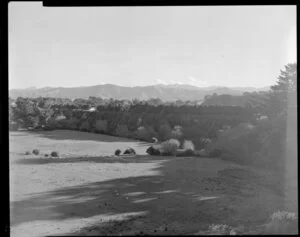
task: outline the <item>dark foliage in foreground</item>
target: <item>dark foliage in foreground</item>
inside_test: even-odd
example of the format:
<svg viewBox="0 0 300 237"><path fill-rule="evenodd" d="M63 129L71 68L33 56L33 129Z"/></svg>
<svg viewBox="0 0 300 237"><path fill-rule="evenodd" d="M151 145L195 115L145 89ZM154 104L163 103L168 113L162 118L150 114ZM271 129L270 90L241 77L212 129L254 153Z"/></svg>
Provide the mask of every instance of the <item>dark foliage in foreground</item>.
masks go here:
<svg viewBox="0 0 300 237"><path fill-rule="evenodd" d="M297 149L297 133L296 129L297 125L297 63L285 65L285 70L280 73L277 84L271 87L269 92L258 100L251 100L251 106L255 108L257 114L259 114L260 118L264 117L264 119L258 119L252 123L242 123L237 126L228 129L218 134L217 138L205 148L209 151L213 153L220 149L219 156L238 163L255 165L261 167L283 171L286 165L287 159L291 160L296 159ZM295 144L292 146L288 143Z"/></svg>

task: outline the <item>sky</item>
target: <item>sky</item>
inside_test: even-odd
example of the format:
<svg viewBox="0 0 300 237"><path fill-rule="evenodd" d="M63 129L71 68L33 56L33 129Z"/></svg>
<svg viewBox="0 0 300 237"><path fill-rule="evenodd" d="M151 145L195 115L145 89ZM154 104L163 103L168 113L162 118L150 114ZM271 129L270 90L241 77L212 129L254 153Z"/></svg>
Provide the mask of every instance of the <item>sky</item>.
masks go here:
<svg viewBox="0 0 300 237"><path fill-rule="evenodd" d="M89 86L108 83L124 86L143 86L157 84L188 84L202 87L207 86L219 86L238 87L242 86L261 87L274 85L280 72L287 63L296 62L296 6L193 6L147 7L43 7L41 2L9 2L9 89L36 87L66 87Z"/></svg>

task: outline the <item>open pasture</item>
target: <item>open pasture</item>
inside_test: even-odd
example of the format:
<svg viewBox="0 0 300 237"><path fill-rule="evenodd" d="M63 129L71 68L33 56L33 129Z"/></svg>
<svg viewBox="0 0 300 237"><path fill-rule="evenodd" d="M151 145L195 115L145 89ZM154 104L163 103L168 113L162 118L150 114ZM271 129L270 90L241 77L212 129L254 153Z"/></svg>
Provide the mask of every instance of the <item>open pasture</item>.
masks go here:
<svg viewBox="0 0 300 237"><path fill-rule="evenodd" d="M205 231L210 224L225 224L235 227L244 226L245 230L253 229L266 222L273 212L281 209L283 202L283 194L270 184L271 177L249 168L215 158L185 157L148 156L145 152L149 144L143 142L97 134L92 134L83 132L58 130L43 132L10 132L10 197L11 219L11 236L80 235L140 235L144 234L153 235L194 234L201 230ZM124 150L128 147L133 147L138 154L133 157L113 157L114 151L118 149ZM44 157L56 150L59 154L59 158ZM41 152L37 156L31 153L33 149L37 149ZM30 155L25 155L25 151L30 151Z"/></svg>

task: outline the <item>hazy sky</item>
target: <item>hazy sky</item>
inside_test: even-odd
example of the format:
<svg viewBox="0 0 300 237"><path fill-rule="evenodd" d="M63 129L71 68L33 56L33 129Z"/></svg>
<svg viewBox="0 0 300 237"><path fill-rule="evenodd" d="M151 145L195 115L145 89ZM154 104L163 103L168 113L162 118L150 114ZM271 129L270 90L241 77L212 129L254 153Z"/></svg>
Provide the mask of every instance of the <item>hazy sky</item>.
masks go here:
<svg viewBox="0 0 300 237"><path fill-rule="evenodd" d="M9 7L9 88L43 87L47 86L58 87L65 87L86 86L109 83L126 86L147 85L162 83L182 83L203 86L215 85L228 86L265 86L274 84L280 71L287 63L296 61L296 6L213 6L147 7L73 7L67 8L43 7L41 2L10 2Z"/></svg>

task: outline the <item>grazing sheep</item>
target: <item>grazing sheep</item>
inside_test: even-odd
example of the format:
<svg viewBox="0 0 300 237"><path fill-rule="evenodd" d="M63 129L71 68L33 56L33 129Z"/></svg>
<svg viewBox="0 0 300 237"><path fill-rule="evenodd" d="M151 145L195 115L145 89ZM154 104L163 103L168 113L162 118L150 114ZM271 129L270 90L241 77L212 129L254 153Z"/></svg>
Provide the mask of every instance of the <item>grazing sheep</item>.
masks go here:
<svg viewBox="0 0 300 237"><path fill-rule="evenodd" d="M31 152L35 155L38 155L39 154L39 150L37 149L35 149Z"/></svg>
<svg viewBox="0 0 300 237"><path fill-rule="evenodd" d="M124 151L123 155L124 154L136 155L136 153L134 149L132 148L128 148Z"/></svg>
<svg viewBox="0 0 300 237"><path fill-rule="evenodd" d="M58 152L54 151L52 151L50 155L53 157L58 157L59 156Z"/></svg>
<svg viewBox="0 0 300 237"><path fill-rule="evenodd" d="M119 149L118 148L115 152L115 155L118 156L121 154L121 150Z"/></svg>

